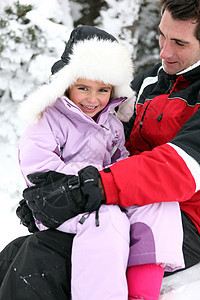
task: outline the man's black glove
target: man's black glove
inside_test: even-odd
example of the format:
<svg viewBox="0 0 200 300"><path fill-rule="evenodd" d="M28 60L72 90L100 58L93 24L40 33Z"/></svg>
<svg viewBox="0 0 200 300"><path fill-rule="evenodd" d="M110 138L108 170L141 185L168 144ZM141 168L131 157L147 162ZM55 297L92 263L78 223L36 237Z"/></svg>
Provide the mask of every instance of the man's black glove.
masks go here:
<svg viewBox="0 0 200 300"><path fill-rule="evenodd" d="M17 215L20 219L22 224L27 227L30 233L34 233L34 232L38 231L38 229L35 224L35 221L33 217L32 212L28 206L25 200L23 198L19 203L19 205L16 210L16 213Z"/></svg>
<svg viewBox="0 0 200 300"><path fill-rule="evenodd" d="M28 178L35 186L25 189L23 193L24 199L28 200L28 205L32 211L35 218L43 223L42 224L50 228L56 228L65 221L83 212L91 212L98 209L101 204L101 191L97 184L100 177L97 169L91 166L89 166L79 171L78 176L72 175L67 175L52 171L44 173L36 173L28 175Z"/></svg>
<svg viewBox="0 0 200 300"><path fill-rule="evenodd" d="M95 167L91 166L87 166L79 171L78 174L80 182L81 191L84 198L86 202L85 207L85 211L90 212L97 210L101 206L102 202L102 199L101 190L99 186L99 182L100 178L99 172Z"/></svg>

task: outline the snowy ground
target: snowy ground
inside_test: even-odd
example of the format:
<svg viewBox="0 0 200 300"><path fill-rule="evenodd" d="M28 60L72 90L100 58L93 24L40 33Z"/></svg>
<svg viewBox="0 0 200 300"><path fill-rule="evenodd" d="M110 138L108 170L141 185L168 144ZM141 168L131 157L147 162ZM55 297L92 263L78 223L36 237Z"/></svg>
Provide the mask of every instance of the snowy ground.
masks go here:
<svg viewBox="0 0 200 300"><path fill-rule="evenodd" d="M0 216L0 224L1 232L0 247L0 251L11 241L16 238L20 236L29 234L27 229L22 225L21 226L20 221L18 218L15 214L15 212L16 206L14 206L10 207L9 202L10 200L7 194L6 194L0 193L1 201L7 203L2 207L1 205Z"/></svg>
<svg viewBox="0 0 200 300"><path fill-rule="evenodd" d="M1 203L0 216L0 251L12 240L20 236L28 234L28 230L21 224L19 218L16 216L15 211L18 203L21 199L21 192L16 193L16 189L22 192L25 186L24 181L21 174L19 170L17 158L17 151L10 151L5 147L0 147L1 156L2 154L4 159L1 159L0 178L0 199ZM9 151L10 155L6 155Z"/></svg>
<svg viewBox="0 0 200 300"><path fill-rule="evenodd" d="M164 278L161 293L159 300L199 300L200 298L200 262L198 265L194 266L187 270L184 270L183 272L175 274L169 277Z"/></svg>

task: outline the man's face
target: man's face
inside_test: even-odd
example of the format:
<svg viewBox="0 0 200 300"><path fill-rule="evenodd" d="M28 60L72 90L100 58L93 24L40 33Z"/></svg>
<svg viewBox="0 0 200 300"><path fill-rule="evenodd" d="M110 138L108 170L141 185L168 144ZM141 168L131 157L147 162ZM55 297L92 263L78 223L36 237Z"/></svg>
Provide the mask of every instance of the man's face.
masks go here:
<svg viewBox="0 0 200 300"><path fill-rule="evenodd" d="M173 75L187 68L197 62L200 58L200 43L195 36L195 29L197 25L193 20L188 21L174 20L169 12L165 10L160 22L159 27L160 34L159 39L160 52L160 56L162 59L163 66L166 73Z"/></svg>

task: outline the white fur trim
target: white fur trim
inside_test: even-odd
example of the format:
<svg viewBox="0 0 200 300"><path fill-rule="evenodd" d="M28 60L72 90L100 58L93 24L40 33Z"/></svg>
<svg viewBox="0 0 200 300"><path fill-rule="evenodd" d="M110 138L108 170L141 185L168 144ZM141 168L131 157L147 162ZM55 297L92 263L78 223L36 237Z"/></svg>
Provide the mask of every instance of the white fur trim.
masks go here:
<svg viewBox="0 0 200 300"><path fill-rule="evenodd" d="M69 64L64 67L54 75L51 78L51 82L40 87L27 98L20 106L18 114L22 119L32 123L33 122L37 122L41 117L43 110L57 101L57 98L63 96L65 92L71 85L75 83L78 78L85 78L90 80L101 81L107 84L110 84L114 86L114 97L126 97L130 98L133 96L133 92L130 87L130 83L133 78L133 63L130 54L124 46L117 42L112 42L109 40L99 40L96 38L80 41L74 45L73 52L70 56Z"/></svg>
<svg viewBox="0 0 200 300"><path fill-rule="evenodd" d="M100 41L96 38L90 40L85 40L78 43L74 45L73 49L73 53L70 58L70 65L72 66L73 74L74 78L86 78L92 80L102 81L107 84L111 84L115 86L120 85L126 84L132 80L133 72L133 67L131 62L131 58L128 52L125 47L117 42L113 42L106 40L102 40Z"/></svg>
<svg viewBox="0 0 200 300"><path fill-rule="evenodd" d="M132 97L130 97L125 101L120 104L117 112L116 115L119 120L123 122L128 122L132 116L134 112L134 108L136 100L136 98L135 94L132 94Z"/></svg>

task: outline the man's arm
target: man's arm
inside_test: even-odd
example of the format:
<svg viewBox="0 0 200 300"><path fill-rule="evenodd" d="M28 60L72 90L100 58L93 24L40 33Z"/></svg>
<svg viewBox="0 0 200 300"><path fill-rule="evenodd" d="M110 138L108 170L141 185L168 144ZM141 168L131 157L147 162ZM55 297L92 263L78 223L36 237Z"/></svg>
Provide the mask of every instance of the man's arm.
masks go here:
<svg viewBox="0 0 200 300"><path fill-rule="evenodd" d="M191 198L200 187L200 168L199 164L200 160L200 110L198 110L185 124L173 140L166 144L156 147L151 151L146 151L140 154L128 158L115 164L108 169L101 171L100 173L105 192L107 204L119 204L120 206L143 205L156 202L164 202L173 201L184 202Z"/></svg>

